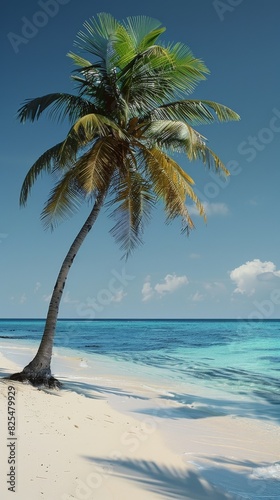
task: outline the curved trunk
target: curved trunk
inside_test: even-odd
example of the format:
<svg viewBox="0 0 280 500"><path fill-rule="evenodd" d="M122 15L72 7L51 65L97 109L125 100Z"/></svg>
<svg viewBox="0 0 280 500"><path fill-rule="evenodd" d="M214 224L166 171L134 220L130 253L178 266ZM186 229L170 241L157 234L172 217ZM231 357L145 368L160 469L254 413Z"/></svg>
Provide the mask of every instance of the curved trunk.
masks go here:
<svg viewBox="0 0 280 500"><path fill-rule="evenodd" d="M37 353L32 361L24 368L22 372L11 375L10 379L29 382L36 386L41 385L45 385L51 387L58 387L62 384L51 375L51 362L55 332L60 303L68 274L76 255L88 233L91 229L100 211L105 197L105 193L101 193L97 198L91 212L86 221L73 242L64 260L60 269L50 302L44 330L43 336Z"/></svg>

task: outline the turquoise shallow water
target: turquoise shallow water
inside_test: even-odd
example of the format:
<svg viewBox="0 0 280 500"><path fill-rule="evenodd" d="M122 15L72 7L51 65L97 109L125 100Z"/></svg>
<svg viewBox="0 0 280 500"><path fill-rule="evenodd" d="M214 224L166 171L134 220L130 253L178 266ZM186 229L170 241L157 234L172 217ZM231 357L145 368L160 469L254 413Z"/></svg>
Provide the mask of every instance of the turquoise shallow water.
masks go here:
<svg viewBox="0 0 280 500"><path fill-rule="evenodd" d="M81 351L81 356L105 356L113 361L116 367L119 362L127 365L128 371L142 373L154 379L164 379L179 383L188 382L264 399L273 405L280 405L280 320L265 321L191 320L59 320L55 342L56 347ZM41 337L44 325L44 320L0 320L0 345L8 341L15 344L38 345Z"/></svg>

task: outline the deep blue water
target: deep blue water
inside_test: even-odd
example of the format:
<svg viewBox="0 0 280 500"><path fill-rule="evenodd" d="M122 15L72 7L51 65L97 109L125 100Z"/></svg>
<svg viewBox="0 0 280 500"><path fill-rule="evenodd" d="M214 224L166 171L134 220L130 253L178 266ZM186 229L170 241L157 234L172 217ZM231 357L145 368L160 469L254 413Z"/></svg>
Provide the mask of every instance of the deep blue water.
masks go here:
<svg viewBox="0 0 280 500"><path fill-rule="evenodd" d="M194 381L213 386L261 396L273 404L280 404L280 320L261 321L209 320L59 320L54 345L81 351L82 355L86 353L110 357L116 361L126 361L161 376L178 381ZM17 343L39 343L44 328L44 320L4 320L0 321L0 345L8 340Z"/></svg>

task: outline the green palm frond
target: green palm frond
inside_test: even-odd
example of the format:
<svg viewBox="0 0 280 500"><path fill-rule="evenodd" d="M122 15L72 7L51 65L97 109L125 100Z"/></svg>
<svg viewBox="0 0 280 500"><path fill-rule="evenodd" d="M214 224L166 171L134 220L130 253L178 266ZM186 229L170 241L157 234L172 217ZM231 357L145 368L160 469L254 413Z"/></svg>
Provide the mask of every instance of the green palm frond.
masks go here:
<svg viewBox="0 0 280 500"><path fill-rule="evenodd" d="M30 193L32 187L35 182L40 174L47 173L51 173L57 165L60 150L63 143L58 143L58 144L49 149L40 156L37 160L32 166L28 172L25 178L21 189L20 196L20 205L22 206L26 205L28 197Z"/></svg>
<svg viewBox="0 0 280 500"><path fill-rule="evenodd" d="M150 119L157 120L161 119L166 120L182 120L192 124L209 124L217 119L221 122L240 119L239 115L226 106L211 101L199 100L182 100L163 105L153 110L150 114ZM214 114L207 108L211 108L214 110Z"/></svg>
<svg viewBox="0 0 280 500"><path fill-rule="evenodd" d="M146 95L150 97L151 102L153 102L153 107L163 103L168 90L170 86L168 79L163 77L164 74L163 69L168 62L169 66L171 63L169 56L164 47L158 45L154 45L149 47L144 51L136 55L118 74L118 83L120 87L120 91L124 99L129 103L138 102L140 106L145 104ZM152 101L151 98L154 94L154 100ZM147 107L150 111L151 104ZM153 93L149 93L152 88ZM161 87L161 93L158 91Z"/></svg>
<svg viewBox="0 0 280 500"><path fill-rule="evenodd" d="M236 121L240 120L240 116L230 108L226 106L219 103L207 100L196 101L194 100L191 102L201 103L202 106L208 107L214 110L215 113L217 118L220 122L232 121Z"/></svg>
<svg viewBox="0 0 280 500"><path fill-rule="evenodd" d="M167 28L163 27L158 27L146 34L143 38L138 45L138 52L140 52L145 51L148 47L153 46L161 34L165 32Z"/></svg>
<svg viewBox="0 0 280 500"><path fill-rule="evenodd" d="M151 18L146 16L133 16L126 19L123 24L126 30L130 37L133 42L136 52L141 52L154 43L161 33L165 31L165 28L162 27L162 23L156 19Z"/></svg>
<svg viewBox="0 0 280 500"><path fill-rule="evenodd" d="M94 106L90 102L79 96L69 94L57 93L53 93L38 98L26 100L22 107L18 111L18 119L23 123L27 120L33 121L37 120L40 116L47 108L52 107L49 111L49 117L61 121L67 117L71 123L75 122L79 117L95 111Z"/></svg>
<svg viewBox="0 0 280 500"><path fill-rule="evenodd" d="M124 26L120 25L117 29L114 36L114 41L113 45L115 54L114 61L116 68L122 69L125 67L136 57L137 53L135 46L135 43L133 39L127 31Z"/></svg>
<svg viewBox="0 0 280 500"><path fill-rule="evenodd" d="M195 58L189 48L182 44L175 44L174 46L170 46L165 49L165 56L158 58L161 68L157 71L161 80L160 85L164 84L168 90L166 94L165 101L176 98L180 95L184 96L192 92L199 81L204 80L206 75L209 71L201 60Z"/></svg>
<svg viewBox="0 0 280 500"><path fill-rule="evenodd" d="M145 16L134 16L127 19L123 26L119 26L114 37L114 49L116 54L115 63L118 68L122 69L138 55L146 51L150 46L154 45L158 38L166 29L162 27L160 22L154 19L149 18Z"/></svg>
<svg viewBox="0 0 280 500"><path fill-rule="evenodd" d="M199 81L207 79L205 75L210 73L208 69L202 60L195 58L189 47L181 43L177 43L173 44L169 44L166 49L172 61L172 67L167 67L167 71L172 82L172 85L174 89L174 96L178 93L185 95L191 93L194 89Z"/></svg>
<svg viewBox="0 0 280 500"><path fill-rule="evenodd" d="M142 243L142 236L145 223L149 220L151 209L153 207L155 200L151 190L151 186L142 176L139 172L132 167L127 169L126 174L122 179L118 186L117 193L109 205L118 205L110 215L117 221L110 232L125 253L124 255L127 259L136 246Z"/></svg>
<svg viewBox="0 0 280 500"><path fill-rule="evenodd" d="M194 202L200 215L205 216L205 212L203 207L191 186L194 181L189 182L189 179L183 174L182 170L176 162L157 148L152 148L149 150L143 151L149 175L155 192L158 198L163 200L167 216L167 222L174 219L178 216L182 218L183 224L183 231L188 231L194 227L193 223L186 206L186 199L189 198Z"/></svg>
<svg viewBox="0 0 280 500"><path fill-rule="evenodd" d="M166 48L162 46L156 45L151 46L141 53L137 54L133 60L128 63L118 75L118 79L120 83L120 90L125 100L132 106L138 106L145 113L166 103L181 93L185 94L191 92L199 81L205 78L204 73L207 73L207 69L202 61L194 58L190 50L185 46L178 44L173 47Z"/></svg>
<svg viewBox="0 0 280 500"><path fill-rule="evenodd" d="M66 55L71 58L74 64L84 69L87 69L92 67L92 63L86 59L81 56L76 54L71 51Z"/></svg>
<svg viewBox="0 0 280 500"><path fill-rule="evenodd" d="M104 66L108 68L110 66L110 62L112 55L112 44L114 36L120 24L118 22L112 15L105 13L99 13L96 19L93 18L86 22L84 24L85 31L79 31L75 44L80 50L88 52L97 57L103 62Z"/></svg>
<svg viewBox="0 0 280 500"><path fill-rule="evenodd" d="M205 74L209 72L204 63L200 60L195 58L189 48L182 44L175 44L168 47L157 45L151 46L141 53L137 54L133 60L128 63L123 69L118 76L121 82L121 89L123 94L131 97L136 91L138 100L142 92L144 101L145 95L145 87L153 86L154 94L157 96L154 101L154 107L164 104L168 99L173 98L179 93L187 94L191 92L199 81L205 79Z"/></svg>

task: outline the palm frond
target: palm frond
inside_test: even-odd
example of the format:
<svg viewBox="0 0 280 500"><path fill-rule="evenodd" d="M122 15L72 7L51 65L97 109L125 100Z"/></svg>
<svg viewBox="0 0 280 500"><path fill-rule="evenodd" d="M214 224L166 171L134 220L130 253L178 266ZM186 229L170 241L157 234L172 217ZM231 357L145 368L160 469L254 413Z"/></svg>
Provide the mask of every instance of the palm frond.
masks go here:
<svg viewBox="0 0 280 500"><path fill-rule="evenodd" d="M63 176L51 192L50 196L42 212L41 217L46 228L53 228L63 219L71 217L78 209L83 201L96 193L107 192L110 186L112 178L114 172L119 166L121 156L118 147L118 142L112 137L106 137L98 140L89 151L83 154Z"/></svg>
<svg viewBox="0 0 280 500"><path fill-rule="evenodd" d="M131 46L134 50L134 55L142 53L154 44L162 33L166 31L166 27L162 27L161 22L155 19L145 16L134 16L132 17L128 17L126 21L125 20L123 24L128 37L129 37Z"/></svg>
<svg viewBox="0 0 280 500"><path fill-rule="evenodd" d="M140 53L145 50L149 47L155 44L160 35L166 31L166 27L159 27L154 29L145 35L138 45L138 50Z"/></svg>
<svg viewBox="0 0 280 500"><path fill-rule="evenodd" d="M75 44L80 50L88 52L98 57L104 64L107 68L112 54L112 43L114 35L119 26L118 22L112 15L105 13L98 13L97 18L93 18L86 22L84 24L85 31L79 31Z"/></svg>
<svg viewBox="0 0 280 500"><path fill-rule="evenodd" d="M108 135L110 132L113 136L113 132L121 138L124 139L125 135L118 125L112 120L103 115L96 113L91 113L81 118L77 121L73 127L74 132L81 137L85 137L86 141L92 140L92 138L96 133L100 136Z"/></svg>
<svg viewBox="0 0 280 500"><path fill-rule="evenodd" d="M64 166L75 161L79 149L84 147L89 144L97 138L116 135L123 139L125 138L124 132L111 120L102 115L91 113L80 118L71 129L62 145L60 152L60 164Z"/></svg>
<svg viewBox="0 0 280 500"><path fill-rule="evenodd" d="M153 120L181 120L186 121L191 124L207 124L217 120L222 121L239 120L240 118L238 114L226 106L212 101L198 100L183 100L163 105L151 111L149 118ZM211 108L214 110L214 114L208 109Z"/></svg>
<svg viewBox="0 0 280 500"><path fill-rule="evenodd" d="M121 94L126 101L131 105L137 102L139 109L144 106L145 111L164 103L165 99L170 95L170 82L163 70L166 64L171 64L169 56L164 47L157 45L152 45L142 52L137 54L118 74L118 82Z"/></svg>
<svg viewBox="0 0 280 500"><path fill-rule="evenodd" d="M171 79L174 90L174 96L177 92L184 94L192 92L199 81L206 79L205 75L209 74L209 70L201 59L195 58L189 47L181 43L176 43L167 45L167 51L172 61L172 67L168 68L169 78Z"/></svg>
<svg viewBox="0 0 280 500"><path fill-rule="evenodd" d="M197 101L194 100L191 102L201 104L201 106L209 107L209 108L213 109L216 115L217 119L221 122L232 121L236 121L240 120L240 116L230 108L222 104L213 101L205 100Z"/></svg>
<svg viewBox="0 0 280 500"><path fill-rule="evenodd" d="M123 24L130 37L134 44L136 52L140 52L144 50L154 42L158 36L162 33L155 34L159 31L162 32L166 29L161 27L162 23L156 19L151 18L146 16L131 16L126 19Z"/></svg>
<svg viewBox="0 0 280 500"><path fill-rule="evenodd" d="M68 117L70 122L72 123L85 114L87 114L95 111L94 106L90 102L79 96L68 94L58 93L54 93L33 99L28 99L18 111L18 119L23 123L27 120L33 122L38 119L45 110L50 107L49 114L50 118L54 118L58 121L61 121Z"/></svg>
<svg viewBox="0 0 280 500"><path fill-rule="evenodd" d="M163 147L172 151L176 151L180 152L185 151L190 161L200 160L210 169L229 175L229 172L218 156L207 146L205 138L189 125L180 121L159 120L151 122L145 129L144 135L147 140L155 144L159 147Z"/></svg>
<svg viewBox="0 0 280 500"><path fill-rule="evenodd" d="M118 220L110 232L120 246L121 250L125 252L124 257L128 258L131 253L138 245L142 243L142 236L145 223L149 220L151 209L153 207L155 200L151 190L151 186L142 176L142 175L133 168L128 168L125 176L119 184L117 192L110 205L118 204L110 216Z"/></svg>
<svg viewBox="0 0 280 500"><path fill-rule="evenodd" d="M134 41L130 35L125 28L125 27L120 25L116 31L114 38L114 45L113 43L115 53L115 57L114 61L117 68L122 69L125 67L136 57L137 53Z"/></svg>
<svg viewBox="0 0 280 500"><path fill-rule="evenodd" d="M152 144L171 152L187 152L189 159L192 160L196 159L195 152L198 147L205 148L206 139L188 124L181 121L160 120L156 120L147 125L144 123L140 125L143 131L143 137Z"/></svg>
<svg viewBox="0 0 280 500"><path fill-rule="evenodd" d="M205 78L204 74L208 71L203 62L195 58L187 47L181 44L174 45L176 46L165 47L157 45L152 45L142 52L136 55L122 70L118 76L121 92L125 100L132 106L137 106L145 114L153 109L163 105L181 93L185 94L191 92L199 81Z"/></svg>
<svg viewBox="0 0 280 500"><path fill-rule="evenodd" d="M74 64L78 66L83 68L83 69L92 67L92 63L86 59L81 56L76 54L71 51L66 55L71 58Z"/></svg>
<svg viewBox="0 0 280 500"><path fill-rule="evenodd" d="M122 69L136 57L147 50L150 46L154 44L158 38L165 30L157 20L144 16L134 16L132 17L128 17L126 21L119 25L113 36L113 49L115 53L114 61L116 66L120 69Z"/></svg>
<svg viewBox="0 0 280 500"><path fill-rule="evenodd" d="M221 173L226 176L230 175L230 173L216 153L209 148L207 146L205 143L199 143L190 149L189 149L188 145L186 146L187 154L191 160L200 160L210 169L214 169L217 173Z"/></svg>
<svg viewBox="0 0 280 500"><path fill-rule="evenodd" d="M58 161L59 155L60 150L63 143L61 142L49 149L40 156L32 166L29 170L25 178L21 189L20 196L20 205L22 206L26 205L28 197L30 193L32 187L35 182L40 174L47 173L51 173L56 166Z"/></svg>
<svg viewBox="0 0 280 500"><path fill-rule="evenodd" d="M194 227L194 225L186 206L186 199L189 198L194 202L198 210L199 214L205 217L205 212L203 206L199 200L191 186L194 182L189 180L188 176L183 174L182 170L176 162L157 148L150 148L152 149L143 151L149 175L155 192L158 198L163 200L167 216L167 222L174 219L179 216L183 221L183 231L188 231Z"/></svg>
<svg viewBox="0 0 280 500"><path fill-rule="evenodd" d="M79 189L75 177L75 171L72 169L67 171L60 181L55 185L50 194L50 196L41 214L41 219L43 222L46 229L50 228L53 230L63 219L71 217L80 207L85 198L83 191Z"/></svg>
<svg viewBox="0 0 280 500"><path fill-rule="evenodd" d="M122 83L122 87L126 89L130 84L133 91L135 84L140 83L146 76L150 82L153 80L154 91L159 94L161 89L161 99L158 104L164 104L167 99L174 98L180 92L184 94L192 92L199 81L205 79L205 75L209 72L204 63L200 60L195 58L189 48L182 44L176 44L165 47L162 45L152 45L142 52L136 55L134 59L123 69L119 76ZM144 84L142 91L144 91Z"/></svg>
<svg viewBox="0 0 280 500"><path fill-rule="evenodd" d="M155 120L147 125L143 124L144 134L145 138L153 142L163 145L172 143L172 141L183 141L190 140L190 133L189 128L186 124L181 121L161 120Z"/></svg>
<svg viewBox="0 0 280 500"><path fill-rule="evenodd" d="M70 76L77 84L79 94L84 98L88 98L93 105L92 111L96 113L101 112L102 114L106 113L111 115L114 105L117 106L116 98L117 92L115 81L115 75L112 73L108 73L106 68L104 68L99 64L94 64L89 67L83 67Z"/></svg>
<svg viewBox="0 0 280 500"><path fill-rule="evenodd" d="M92 194L95 190L102 191L109 188L112 176L122 160L119 144L113 137L106 137L98 140L90 150L83 154L75 164L75 173L77 182L80 188L88 195Z"/></svg>

